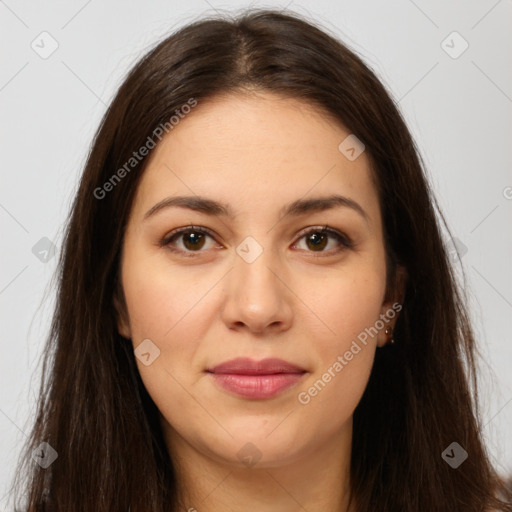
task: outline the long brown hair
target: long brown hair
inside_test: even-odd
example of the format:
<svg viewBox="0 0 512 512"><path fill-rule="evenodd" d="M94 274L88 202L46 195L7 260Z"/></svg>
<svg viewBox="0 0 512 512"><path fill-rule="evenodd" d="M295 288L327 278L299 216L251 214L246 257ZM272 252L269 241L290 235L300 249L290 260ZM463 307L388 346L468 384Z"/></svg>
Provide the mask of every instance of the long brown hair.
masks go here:
<svg viewBox="0 0 512 512"><path fill-rule="evenodd" d="M108 109L95 136L71 213L60 258L56 309L46 347L37 416L17 473L27 512L47 510L101 512L124 511L156 512L177 510L176 473L164 443L156 408L139 377L132 346L118 335L114 299L119 288L118 269L124 230L138 183L149 159L145 157L108 188L108 194L97 193L143 144L191 98L200 104L217 95L249 89L267 91L308 102L343 124L365 144L380 201L391 281L398 264L404 266L408 275L403 308L395 330L395 345L377 352L369 383L355 411L351 471L352 491L360 512L391 511L395 512L442 511L451 512L512 511L506 486L491 464L482 439L476 392L476 348L463 293L459 291L441 234L440 223L446 224L430 189L419 152L393 99L363 60L334 37L294 13L250 9L234 17L211 17L187 25L158 44L130 71ZM47 442L59 456L46 470L33 462L31 453L43 442ZM468 453L468 458L455 469L441 455L454 441Z"/></svg>

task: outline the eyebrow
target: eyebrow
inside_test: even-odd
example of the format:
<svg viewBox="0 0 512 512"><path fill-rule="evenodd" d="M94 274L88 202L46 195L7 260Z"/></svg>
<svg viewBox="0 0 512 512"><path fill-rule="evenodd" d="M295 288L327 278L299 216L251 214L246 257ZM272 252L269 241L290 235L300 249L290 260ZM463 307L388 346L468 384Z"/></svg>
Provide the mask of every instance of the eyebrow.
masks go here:
<svg viewBox="0 0 512 512"><path fill-rule="evenodd" d="M349 208L355 211L367 222L370 220L367 214L360 204L353 200L347 197L339 195L331 195L326 197L320 197L305 199L299 199L284 206L280 211L280 218L287 215L298 216L308 213L320 212L339 207ZM148 210L144 216L144 220L167 208L174 207L184 208L213 216L222 216L232 218L235 216L233 211L229 205L205 197L197 196L175 196L163 199Z"/></svg>

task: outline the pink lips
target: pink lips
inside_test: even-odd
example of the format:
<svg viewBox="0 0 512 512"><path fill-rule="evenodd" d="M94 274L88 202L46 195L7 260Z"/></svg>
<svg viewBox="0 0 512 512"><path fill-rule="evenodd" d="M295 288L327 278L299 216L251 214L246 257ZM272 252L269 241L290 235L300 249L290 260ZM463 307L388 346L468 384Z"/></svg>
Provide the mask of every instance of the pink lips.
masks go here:
<svg viewBox="0 0 512 512"><path fill-rule="evenodd" d="M298 382L307 371L299 367L280 359L272 358L257 361L247 358L237 358L218 365L207 371L219 386L232 393L247 398L260 399L269 398L276 395Z"/></svg>

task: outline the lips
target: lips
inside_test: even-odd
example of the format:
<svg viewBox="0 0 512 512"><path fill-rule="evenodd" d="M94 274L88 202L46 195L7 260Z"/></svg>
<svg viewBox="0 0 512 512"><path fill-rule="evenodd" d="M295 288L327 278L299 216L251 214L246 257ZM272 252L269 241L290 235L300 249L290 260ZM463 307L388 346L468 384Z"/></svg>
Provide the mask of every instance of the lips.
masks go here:
<svg viewBox="0 0 512 512"><path fill-rule="evenodd" d="M297 383L307 371L302 368L281 359L271 358L258 361L247 358L238 358L220 364L207 370L217 385L226 391L245 398L260 399L273 397Z"/></svg>
<svg viewBox="0 0 512 512"><path fill-rule="evenodd" d="M219 374L257 375L263 375L299 373L304 373L305 370L284 360L275 358L270 358L258 361L247 358L237 358L218 365L207 371L212 373Z"/></svg>

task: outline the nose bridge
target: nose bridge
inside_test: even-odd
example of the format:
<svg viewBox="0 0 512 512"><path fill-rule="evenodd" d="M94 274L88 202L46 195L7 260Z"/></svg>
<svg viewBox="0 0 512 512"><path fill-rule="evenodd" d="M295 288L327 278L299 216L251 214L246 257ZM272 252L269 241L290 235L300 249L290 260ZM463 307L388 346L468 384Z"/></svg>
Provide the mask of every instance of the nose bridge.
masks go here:
<svg viewBox="0 0 512 512"><path fill-rule="evenodd" d="M238 323L242 322L252 329L259 330L277 322L285 324L289 322L291 315L291 306L286 287L281 280L285 281L281 268L280 261L277 252L270 247L265 247L253 237L247 237L237 246L234 262L234 268L229 274L229 282L226 312L228 321ZM272 237L266 237L267 242Z"/></svg>
<svg viewBox="0 0 512 512"><path fill-rule="evenodd" d="M252 237L247 237L236 249L237 254L233 276L240 289L239 293L250 300L258 301L262 298L262 294L267 295L266 300L275 300L281 292L275 273L278 265L278 259L272 247L264 247Z"/></svg>

